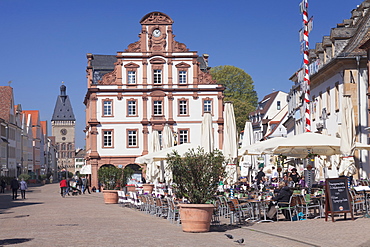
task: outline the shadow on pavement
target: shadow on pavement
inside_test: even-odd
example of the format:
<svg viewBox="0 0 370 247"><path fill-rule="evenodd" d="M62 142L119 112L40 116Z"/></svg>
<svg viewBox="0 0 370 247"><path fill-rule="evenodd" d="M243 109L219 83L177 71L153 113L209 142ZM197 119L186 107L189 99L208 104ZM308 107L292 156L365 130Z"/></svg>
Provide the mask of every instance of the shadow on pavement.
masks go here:
<svg viewBox="0 0 370 247"><path fill-rule="evenodd" d="M12 239L6 239L0 240L0 246L9 245L18 244L26 242L33 240L33 238L14 238Z"/></svg>

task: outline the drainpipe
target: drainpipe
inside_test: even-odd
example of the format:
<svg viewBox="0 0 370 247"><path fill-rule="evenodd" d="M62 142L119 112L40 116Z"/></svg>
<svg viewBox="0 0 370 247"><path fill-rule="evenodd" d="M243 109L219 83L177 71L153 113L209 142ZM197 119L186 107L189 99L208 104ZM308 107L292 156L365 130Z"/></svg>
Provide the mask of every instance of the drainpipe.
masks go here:
<svg viewBox="0 0 370 247"><path fill-rule="evenodd" d="M362 138L361 113L361 90L360 79L360 62L361 56L356 56L357 67L358 77L357 81L358 83L358 128L359 138L359 142L362 143ZM359 175L360 180L362 177L363 168L362 159L362 151L359 151L360 155L359 156L359 168L361 169L361 173Z"/></svg>

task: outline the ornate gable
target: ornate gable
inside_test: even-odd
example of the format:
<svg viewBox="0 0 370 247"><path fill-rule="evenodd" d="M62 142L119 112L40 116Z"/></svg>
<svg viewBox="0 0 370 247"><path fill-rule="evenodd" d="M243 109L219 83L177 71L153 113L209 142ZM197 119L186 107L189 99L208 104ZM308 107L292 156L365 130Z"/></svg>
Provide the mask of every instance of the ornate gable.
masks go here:
<svg viewBox="0 0 370 247"><path fill-rule="evenodd" d="M173 24L174 22L169 16L161 12L151 12L143 17L140 22L140 24L144 24L148 25L153 24Z"/></svg>
<svg viewBox="0 0 370 247"><path fill-rule="evenodd" d="M123 50L126 52L141 52L141 42L139 39L139 41L129 44L127 49Z"/></svg>

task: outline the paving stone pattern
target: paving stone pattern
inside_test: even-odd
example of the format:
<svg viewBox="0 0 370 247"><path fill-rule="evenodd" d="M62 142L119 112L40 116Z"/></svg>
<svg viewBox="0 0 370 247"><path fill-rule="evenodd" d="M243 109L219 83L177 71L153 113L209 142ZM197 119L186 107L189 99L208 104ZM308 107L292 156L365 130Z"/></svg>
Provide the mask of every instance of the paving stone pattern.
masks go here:
<svg viewBox="0 0 370 247"><path fill-rule="evenodd" d="M214 226L209 233L183 233L180 225L172 224L167 220L145 214L136 210L121 207L117 204L104 204L102 193L95 193L62 198L59 193L59 184L55 183L41 186L31 186L26 194L26 200L11 200L11 193L0 194L0 246L101 246L255 246L271 247L276 246L337 246L370 246L370 219L357 217L354 221L340 218L334 223L323 219L313 219L296 222L248 223L237 227L228 225L228 219L223 219L220 226ZM244 244L235 243L234 240L244 238ZM235 239L228 239L225 234L232 234Z"/></svg>

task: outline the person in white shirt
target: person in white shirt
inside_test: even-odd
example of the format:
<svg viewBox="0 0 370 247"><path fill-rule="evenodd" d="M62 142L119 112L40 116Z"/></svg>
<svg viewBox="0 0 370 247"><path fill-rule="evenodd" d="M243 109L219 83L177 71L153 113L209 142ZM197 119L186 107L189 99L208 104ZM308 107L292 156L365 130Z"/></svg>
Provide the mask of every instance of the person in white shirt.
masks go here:
<svg viewBox="0 0 370 247"><path fill-rule="evenodd" d="M278 173L274 166L272 168L272 172L271 181L273 182L277 182L278 180Z"/></svg>

